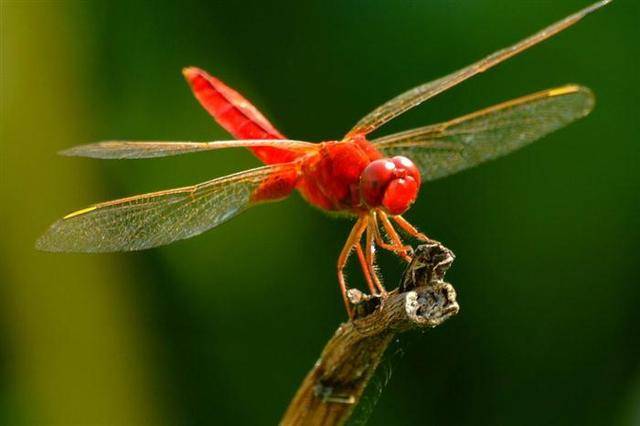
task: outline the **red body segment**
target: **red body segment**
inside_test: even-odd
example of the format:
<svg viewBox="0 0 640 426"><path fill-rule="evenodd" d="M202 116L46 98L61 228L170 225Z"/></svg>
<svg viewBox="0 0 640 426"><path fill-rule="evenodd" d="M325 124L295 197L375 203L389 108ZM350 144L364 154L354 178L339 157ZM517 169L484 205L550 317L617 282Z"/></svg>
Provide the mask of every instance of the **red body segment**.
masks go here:
<svg viewBox="0 0 640 426"><path fill-rule="evenodd" d="M348 212L356 214L364 212L371 208L361 198L361 177L363 172L372 161L381 159L381 155L370 143L363 139L350 141L329 141L318 144L318 149L293 162L288 166L284 164L282 170L276 172L260 185L252 196L252 201L260 201L273 200L285 197L294 189L298 189L302 196L311 204L321 209L334 212Z"/></svg>
<svg viewBox="0 0 640 426"><path fill-rule="evenodd" d="M280 171L271 175L255 190L251 196L251 202L272 201L287 197L294 189L299 179L299 168L292 164L291 167L285 167Z"/></svg>
<svg viewBox="0 0 640 426"><path fill-rule="evenodd" d="M283 135L275 129L272 125L252 104L236 91L232 89L219 80L200 69L195 67L184 68L183 73L191 87L195 96L201 104L214 118L221 126L238 139L284 139ZM251 147L250 150L262 161L267 164L274 164L292 161L297 158L300 154L284 149L269 147Z"/></svg>
<svg viewBox="0 0 640 426"><path fill-rule="evenodd" d="M364 169L373 161L382 158L381 154L368 142L363 138L356 138L348 141L334 141L322 143L319 151L306 157L302 160L301 175L297 188L305 199L315 206L328 211L348 211L354 213L359 213L369 209L363 202L360 195L360 178Z"/></svg>

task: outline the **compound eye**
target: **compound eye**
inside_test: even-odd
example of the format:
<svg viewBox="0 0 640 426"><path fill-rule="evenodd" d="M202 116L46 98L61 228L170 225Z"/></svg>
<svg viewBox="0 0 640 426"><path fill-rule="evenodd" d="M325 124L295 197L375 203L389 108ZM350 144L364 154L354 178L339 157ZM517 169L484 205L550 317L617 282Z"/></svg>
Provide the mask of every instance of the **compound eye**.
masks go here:
<svg viewBox="0 0 640 426"><path fill-rule="evenodd" d="M382 204L387 213L394 215L398 215L406 212L416 199L420 185L410 176L406 178L393 179L386 189L383 197Z"/></svg>
<svg viewBox="0 0 640 426"><path fill-rule="evenodd" d="M363 200L369 207L377 207L381 205L385 190L390 181L395 177L396 164L391 159L380 159L372 162L363 170L360 180L360 189Z"/></svg>
<svg viewBox="0 0 640 426"><path fill-rule="evenodd" d="M420 173L418 169L414 163L409 158L402 156L396 156L391 159L399 170L403 170L407 175L412 177L417 182L419 187L421 182L421 178Z"/></svg>

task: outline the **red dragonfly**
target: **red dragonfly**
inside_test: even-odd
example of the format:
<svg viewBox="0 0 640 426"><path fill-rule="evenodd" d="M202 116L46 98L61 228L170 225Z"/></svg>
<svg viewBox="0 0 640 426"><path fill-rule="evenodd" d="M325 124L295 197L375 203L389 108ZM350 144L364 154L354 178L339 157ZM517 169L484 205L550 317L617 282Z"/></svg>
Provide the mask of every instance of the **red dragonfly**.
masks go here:
<svg viewBox="0 0 640 426"><path fill-rule="evenodd" d="M388 250L409 261L413 251L403 241L396 226L417 240L431 241L401 216L416 200L422 182L436 179L504 155L588 114L594 106L594 97L589 89L576 85L564 85L512 100L445 122L369 140L368 135L393 118L471 77L492 67L573 25L585 16L611 2L606 0L594 4L548 27L528 38L449 75L414 88L390 100L361 119L342 140L311 143L287 139L243 96L203 70L193 67L185 68L183 72L197 99L219 124L238 140L207 142L141 142L111 141L79 146L63 151L65 155L112 159L150 158L235 147L247 147L266 165L195 185L145 194L97 204L69 214L53 224L37 243L37 248L50 251L97 252L141 250L191 237L223 223L251 206L285 198L295 189L311 204L326 211L345 213L357 219L338 258L337 267L338 280L348 315L353 315L343 271L351 253L355 251L371 294L387 295L375 266L375 247Z"/></svg>

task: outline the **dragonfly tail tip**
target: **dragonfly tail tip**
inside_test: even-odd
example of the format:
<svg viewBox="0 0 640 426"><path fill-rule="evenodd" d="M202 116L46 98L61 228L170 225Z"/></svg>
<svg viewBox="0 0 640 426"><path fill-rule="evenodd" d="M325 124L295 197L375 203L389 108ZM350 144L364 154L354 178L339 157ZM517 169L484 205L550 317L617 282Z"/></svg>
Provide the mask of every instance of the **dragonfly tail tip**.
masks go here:
<svg viewBox="0 0 640 426"><path fill-rule="evenodd" d="M190 81L200 73L200 69L196 67L192 66L187 66L182 69L182 73L185 78L189 81Z"/></svg>

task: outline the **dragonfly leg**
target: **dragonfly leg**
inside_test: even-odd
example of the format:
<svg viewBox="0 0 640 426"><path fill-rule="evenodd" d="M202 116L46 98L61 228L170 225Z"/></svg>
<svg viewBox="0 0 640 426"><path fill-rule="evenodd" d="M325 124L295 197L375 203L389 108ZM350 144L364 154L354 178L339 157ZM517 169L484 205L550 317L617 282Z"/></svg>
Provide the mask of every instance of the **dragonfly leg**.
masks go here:
<svg viewBox="0 0 640 426"><path fill-rule="evenodd" d="M360 243L355 246L361 268L367 282L367 284L372 295L377 293L376 285L375 286L370 273L369 267Z"/></svg>
<svg viewBox="0 0 640 426"><path fill-rule="evenodd" d="M369 271L372 279L379 291L384 298L387 294L387 293L377 273L375 262L375 246L374 235L375 233L374 228L377 228L377 224L373 221L371 219L368 223L366 235L366 258Z"/></svg>
<svg viewBox="0 0 640 426"><path fill-rule="evenodd" d="M411 224L405 219L400 215L392 217L392 218L400 227L412 237L422 241L429 242L434 241L428 237L424 234L420 232Z"/></svg>
<svg viewBox="0 0 640 426"><path fill-rule="evenodd" d="M403 245L402 239L393 226L388 217L384 212L379 212L379 216L383 226L389 237L393 242L392 247L387 249L392 251L399 256L405 261L410 262L412 258L410 254L412 250L411 246L407 246Z"/></svg>
<svg viewBox="0 0 640 426"><path fill-rule="evenodd" d="M351 307L351 304L347 295L347 287L345 277L343 272L352 251L355 246L360 244L360 240L367 227L368 221L368 217L363 215L356 222L351 231L339 256L337 264L337 270L338 280L343 299L349 318L353 318L353 311Z"/></svg>
<svg viewBox="0 0 640 426"><path fill-rule="evenodd" d="M398 245L397 243L389 244L384 241L380 233L378 225L376 212L375 211L371 213L371 220L373 224L372 228L374 236L375 243L380 247L384 249L392 252L407 261L410 261L411 257L407 253L411 252L412 248L409 246L402 246L402 244Z"/></svg>
<svg viewBox="0 0 640 426"><path fill-rule="evenodd" d="M411 252L411 247L407 246L398 246L394 244L389 244L385 242L377 229L374 232L374 238L376 245L383 249L390 251L402 258L403 260L410 261L411 257L407 254Z"/></svg>

